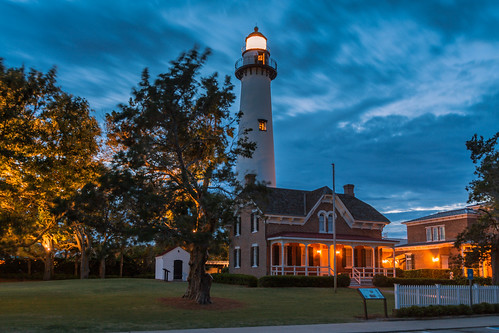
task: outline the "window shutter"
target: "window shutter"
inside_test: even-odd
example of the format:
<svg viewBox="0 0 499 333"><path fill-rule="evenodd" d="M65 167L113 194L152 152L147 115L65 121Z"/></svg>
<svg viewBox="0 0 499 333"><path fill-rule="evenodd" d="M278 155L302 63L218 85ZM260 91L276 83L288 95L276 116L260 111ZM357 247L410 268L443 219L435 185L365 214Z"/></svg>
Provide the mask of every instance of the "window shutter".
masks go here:
<svg viewBox="0 0 499 333"><path fill-rule="evenodd" d="M254 266L254 247L251 247L250 256L250 267Z"/></svg>
<svg viewBox="0 0 499 333"><path fill-rule="evenodd" d="M256 259L255 257L256 261L256 266L259 266L259 247L257 247L259 246L255 247L255 251L256 253L255 252Z"/></svg>
<svg viewBox="0 0 499 333"><path fill-rule="evenodd" d="M259 220L260 220L259 216L255 216L255 231L258 232L259 230Z"/></svg>

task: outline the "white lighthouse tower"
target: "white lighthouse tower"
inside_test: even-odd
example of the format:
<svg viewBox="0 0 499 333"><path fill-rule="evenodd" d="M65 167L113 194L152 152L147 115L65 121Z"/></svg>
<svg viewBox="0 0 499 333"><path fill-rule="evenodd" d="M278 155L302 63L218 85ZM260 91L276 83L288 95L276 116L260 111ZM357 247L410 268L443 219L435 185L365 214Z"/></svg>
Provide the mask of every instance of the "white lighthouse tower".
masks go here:
<svg viewBox="0 0 499 333"><path fill-rule="evenodd" d="M246 135L248 140L256 143L256 148L251 158L238 157L236 168L239 182L243 182L246 175L255 174L257 180L267 182L270 187L276 187L275 165L271 97L271 82L277 75L277 63L270 57L270 53L267 47L267 38L255 28L246 38L245 48L242 53L242 58L237 61L235 67L235 75L241 82L240 110L243 114L239 126L239 137ZM248 129L252 129L246 134L244 131Z"/></svg>

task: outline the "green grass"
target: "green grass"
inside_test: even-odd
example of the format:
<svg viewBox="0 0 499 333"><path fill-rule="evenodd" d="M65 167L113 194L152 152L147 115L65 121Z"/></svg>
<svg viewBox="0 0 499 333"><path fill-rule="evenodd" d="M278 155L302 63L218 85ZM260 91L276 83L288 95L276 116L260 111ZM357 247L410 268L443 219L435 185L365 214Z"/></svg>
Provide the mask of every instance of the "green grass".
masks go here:
<svg viewBox="0 0 499 333"><path fill-rule="evenodd" d="M181 297L186 287L186 283L166 283L161 281L141 279L110 279L106 280L71 280L40 282L22 282L0 283L0 332L66 332L131 331L193 328L312 324L356 321L363 319L363 303L356 290L341 288L335 296L331 289L319 288L250 288L230 285L214 284L211 293L212 297L230 298L244 303L244 307L218 311L209 310L209 305L203 310L190 310L174 308L159 301L160 297ZM370 301L368 305L369 316L383 316L383 301ZM390 314L393 307L393 295L385 293L388 298L388 310Z"/></svg>

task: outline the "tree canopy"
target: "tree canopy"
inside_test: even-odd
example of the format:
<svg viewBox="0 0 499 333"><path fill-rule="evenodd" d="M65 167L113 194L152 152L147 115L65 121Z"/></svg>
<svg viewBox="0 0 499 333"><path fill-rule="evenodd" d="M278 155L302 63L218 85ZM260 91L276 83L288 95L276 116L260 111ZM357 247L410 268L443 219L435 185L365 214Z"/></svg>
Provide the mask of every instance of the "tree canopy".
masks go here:
<svg viewBox="0 0 499 333"><path fill-rule="evenodd" d="M71 197L79 189L96 176L94 157L98 150L97 140L100 130L96 120L90 114L89 105L84 99L70 95L56 85L56 72L54 68L45 74L33 69L28 72L23 68L6 68L0 58L0 246L14 250L23 247L33 254L44 251L47 266L45 277L50 278L54 245L63 234L59 228L60 216L54 213L57 201Z"/></svg>
<svg viewBox="0 0 499 333"><path fill-rule="evenodd" d="M200 53L196 48L183 54L171 64L169 70L152 81L147 69L143 71L141 83L132 92L132 96L128 104L120 106L120 110L107 116L109 139L119 152L115 155L114 164L115 170L129 170L149 198L143 201L143 212L153 224L164 227L170 236L190 251L191 257L187 291L184 296L200 303L210 303L210 282L204 266L209 251L224 235L222 226L233 222L233 185L237 184L232 170L238 153L251 156L252 145L243 141L238 142L233 139L238 118L230 115L229 108L235 97L232 91L233 87L228 76L220 85L217 73L200 78L200 71L208 56L210 50Z"/></svg>
<svg viewBox="0 0 499 333"><path fill-rule="evenodd" d="M499 132L489 139L485 139L481 136L474 135L471 140L467 141L466 145L471 154L471 160L476 166L475 171L476 179L471 182L467 188L469 195L469 202L480 204L480 215L477 222L469 227L459 235L456 242L456 246L460 246L464 244L470 244L471 248L465 255L465 265L469 267L475 266L478 263L490 259L492 268L493 278L493 284L499 284L499 146L498 144Z"/></svg>

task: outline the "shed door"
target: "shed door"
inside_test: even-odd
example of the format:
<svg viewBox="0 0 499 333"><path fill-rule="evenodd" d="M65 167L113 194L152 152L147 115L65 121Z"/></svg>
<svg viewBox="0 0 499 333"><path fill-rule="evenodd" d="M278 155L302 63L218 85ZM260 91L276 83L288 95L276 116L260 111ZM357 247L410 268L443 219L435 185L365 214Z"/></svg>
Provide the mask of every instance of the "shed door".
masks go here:
<svg viewBox="0 0 499 333"><path fill-rule="evenodd" d="M182 273L183 261L181 260L174 260L174 267L173 278L176 279L182 279Z"/></svg>

